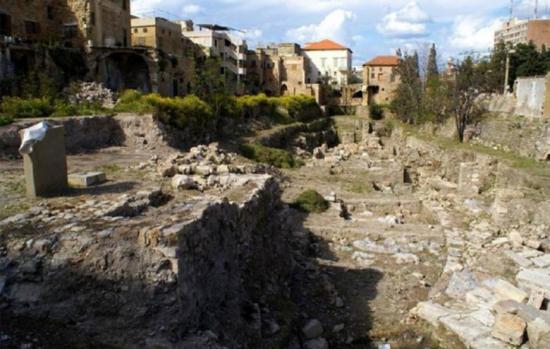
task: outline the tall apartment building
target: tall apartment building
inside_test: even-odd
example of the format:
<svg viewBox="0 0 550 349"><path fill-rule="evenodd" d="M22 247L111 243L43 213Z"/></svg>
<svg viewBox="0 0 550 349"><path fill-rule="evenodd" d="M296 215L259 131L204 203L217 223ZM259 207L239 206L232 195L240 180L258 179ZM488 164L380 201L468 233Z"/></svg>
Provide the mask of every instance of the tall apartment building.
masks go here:
<svg viewBox="0 0 550 349"><path fill-rule="evenodd" d="M0 36L4 42L25 42L30 43L37 42L60 43L68 47L125 47L130 45L130 0L28 0L24 1L0 1Z"/></svg>
<svg viewBox="0 0 550 349"><path fill-rule="evenodd" d="M303 50L305 55L309 61L309 66L307 79L307 83L317 83L326 78L336 86L344 86L348 84L352 69L352 58L353 52L349 48L330 40L326 39L319 42L310 43L306 44Z"/></svg>
<svg viewBox="0 0 550 349"><path fill-rule="evenodd" d="M494 35L494 43L497 44L501 42L511 45L534 43L539 49L544 45L550 48L550 20L546 19L526 20L519 20L514 18L505 22L501 29L497 30Z"/></svg>
<svg viewBox="0 0 550 349"><path fill-rule="evenodd" d="M246 41L239 37L230 33L233 29L224 26L205 24L195 26L190 25L188 21L182 21L181 26L182 34L196 44L202 47L207 56L219 58L221 63L221 73L227 77L229 82L235 82L237 87L246 79L246 62L248 49Z"/></svg>

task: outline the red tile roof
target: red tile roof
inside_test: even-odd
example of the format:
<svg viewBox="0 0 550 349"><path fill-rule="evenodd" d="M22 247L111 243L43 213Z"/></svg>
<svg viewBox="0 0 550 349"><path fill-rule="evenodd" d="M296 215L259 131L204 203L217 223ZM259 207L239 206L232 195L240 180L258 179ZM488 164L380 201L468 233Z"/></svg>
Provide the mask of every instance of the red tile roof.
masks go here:
<svg viewBox="0 0 550 349"><path fill-rule="evenodd" d="M364 66L395 66L399 65L400 58L397 56L378 56L376 57L370 61L364 64Z"/></svg>
<svg viewBox="0 0 550 349"><path fill-rule="evenodd" d="M304 50L308 51L325 50L348 50L352 51L350 49L340 44L328 39L326 39L318 42L306 43L304 49Z"/></svg>

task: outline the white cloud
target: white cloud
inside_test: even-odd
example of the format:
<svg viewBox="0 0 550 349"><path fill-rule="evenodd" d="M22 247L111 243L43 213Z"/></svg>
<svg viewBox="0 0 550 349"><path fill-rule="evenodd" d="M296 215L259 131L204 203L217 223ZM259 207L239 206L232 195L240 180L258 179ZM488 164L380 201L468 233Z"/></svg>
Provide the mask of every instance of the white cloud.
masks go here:
<svg viewBox="0 0 550 349"><path fill-rule="evenodd" d="M183 13L187 15L196 14L201 11L201 7L195 4L188 4L184 6L183 7Z"/></svg>
<svg viewBox="0 0 550 349"><path fill-rule="evenodd" d="M354 14L350 11L346 11L341 9L337 9L328 14L320 23L306 25L288 30L286 36L289 40L299 42L316 41L324 39L331 39L347 45L352 42L351 24L356 18Z"/></svg>
<svg viewBox="0 0 550 349"><path fill-rule="evenodd" d="M486 18L474 16L460 16L455 19L453 26L453 31L449 41L451 47L460 50L469 50L484 51L489 49L493 46L495 29L496 30L502 26L502 19L494 19L490 20Z"/></svg>
<svg viewBox="0 0 550 349"><path fill-rule="evenodd" d="M429 15L420 8L416 1L412 1L399 10L388 14L383 18L381 23L377 26L377 30L384 35L388 37L403 38L419 37L428 35L427 29L427 25L431 20Z"/></svg>

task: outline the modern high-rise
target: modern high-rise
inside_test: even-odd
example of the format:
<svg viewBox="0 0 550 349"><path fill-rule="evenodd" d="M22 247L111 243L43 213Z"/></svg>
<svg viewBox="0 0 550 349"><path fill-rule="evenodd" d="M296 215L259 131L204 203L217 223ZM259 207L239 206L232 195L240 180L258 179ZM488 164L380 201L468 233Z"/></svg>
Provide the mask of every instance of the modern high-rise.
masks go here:
<svg viewBox="0 0 550 349"><path fill-rule="evenodd" d="M505 44L514 46L518 44L527 44L532 41L539 49L543 46L550 47L550 19L519 20L515 18L505 22L501 28L495 32L494 39L495 45L501 42L505 43Z"/></svg>

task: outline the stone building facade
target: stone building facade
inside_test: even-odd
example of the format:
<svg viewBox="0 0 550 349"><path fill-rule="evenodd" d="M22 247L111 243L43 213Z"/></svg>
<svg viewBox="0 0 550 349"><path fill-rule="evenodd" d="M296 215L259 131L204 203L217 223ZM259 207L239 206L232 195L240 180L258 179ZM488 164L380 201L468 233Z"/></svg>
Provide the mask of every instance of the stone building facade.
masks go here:
<svg viewBox="0 0 550 349"><path fill-rule="evenodd" d="M41 42L51 44L61 44L66 47L90 48L95 47L127 47L130 43L130 0L26 0L24 1L4 1L0 3L0 42L9 43L32 43Z"/></svg>
<svg viewBox="0 0 550 349"><path fill-rule="evenodd" d="M400 82L400 78L397 72L397 68L399 64L399 57L395 56L378 56L363 65L363 77L364 89L367 93L367 103L387 104L391 102L395 92Z"/></svg>

